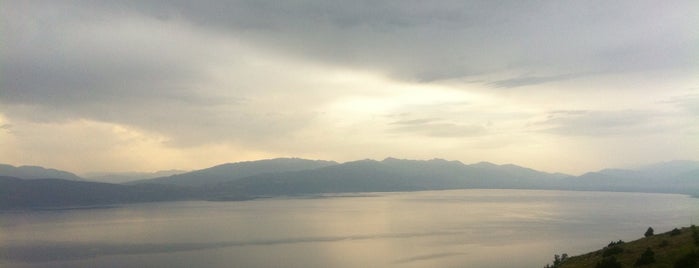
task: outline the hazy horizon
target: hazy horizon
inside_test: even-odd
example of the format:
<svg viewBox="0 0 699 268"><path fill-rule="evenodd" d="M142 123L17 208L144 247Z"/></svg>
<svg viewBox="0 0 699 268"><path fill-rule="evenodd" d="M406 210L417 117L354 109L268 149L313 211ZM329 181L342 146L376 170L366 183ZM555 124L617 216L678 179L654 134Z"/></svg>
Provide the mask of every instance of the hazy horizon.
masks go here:
<svg viewBox="0 0 699 268"><path fill-rule="evenodd" d="M538 2L446 1L437 2L255 1L16 1L2 1L0 25L0 162L15 165L37 165L84 174L89 172L148 171L175 169L195 170L223 163L292 156L344 162L368 158L430 159L436 157L470 163L485 161L500 164L509 163L548 172L560 172L574 175L606 168L631 167L673 160L699 160L699 59L695 50L699 45L699 9L694 1Z"/></svg>
<svg viewBox="0 0 699 268"><path fill-rule="evenodd" d="M77 172L70 170L57 169L57 168L48 166L30 165L25 164L15 165L7 163L0 163L1 164L8 164L16 167L27 166L31 166L50 169L55 169L70 172L87 179L93 179L111 175L127 175L140 176L150 174L161 176L167 176L175 174L181 174L214 167L221 165L245 162L252 162L279 159L304 159L297 157L279 157L277 158L270 158L256 159L233 162L223 162L208 166L200 167L192 169L179 169L175 167L169 169L157 170L119 170L111 171L105 170L99 171ZM684 162L694 162L699 163L699 161L679 159L663 161L640 165L626 166L611 166L593 170L589 170L578 173L568 173L559 171L539 170L534 170L555 174L555 173L576 176L580 176L592 172L596 172L608 169L616 169L633 170L650 166L661 164ZM513 165L525 168L532 168L526 166L515 164L517 163L495 163L487 161L482 161L467 163L458 160L446 159L437 157L428 159L401 159L393 157L388 157L380 159L372 159L366 158L347 161L338 161L330 159L305 159L315 161L327 161L334 162L341 164L352 162L368 160L377 161L382 161L388 159L393 159L413 161L427 161L434 160L457 161L465 165L469 165L483 163L489 163L497 165Z"/></svg>

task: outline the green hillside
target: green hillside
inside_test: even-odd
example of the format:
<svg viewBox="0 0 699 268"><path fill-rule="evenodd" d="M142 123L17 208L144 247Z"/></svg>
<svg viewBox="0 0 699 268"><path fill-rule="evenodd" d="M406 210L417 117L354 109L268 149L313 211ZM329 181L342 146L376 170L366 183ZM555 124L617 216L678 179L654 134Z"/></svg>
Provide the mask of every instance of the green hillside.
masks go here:
<svg viewBox="0 0 699 268"><path fill-rule="evenodd" d="M674 268L697 267L699 256L697 253L699 240L699 231L695 226L683 228L660 234L653 235L630 242L613 242L600 250L578 256L566 258L563 262L558 265L549 265L546 267L569 268L584 268L597 267L601 268L612 267L669 267ZM639 260L645 252L646 258L646 264ZM639 229L639 234L643 231Z"/></svg>

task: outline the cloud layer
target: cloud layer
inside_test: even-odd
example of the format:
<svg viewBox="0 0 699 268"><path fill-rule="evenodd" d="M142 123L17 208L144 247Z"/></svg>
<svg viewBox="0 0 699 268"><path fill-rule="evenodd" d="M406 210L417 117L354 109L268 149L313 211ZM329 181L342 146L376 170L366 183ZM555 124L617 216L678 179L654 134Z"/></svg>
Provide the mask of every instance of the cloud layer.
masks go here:
<svg viewBox="0 0 699 268"><path fill-rule="evenodd" d="M579 160L588 167L603 165L592 160L607 143L598 140L618 139L620 149L653 153L658 146L686 149L657 149L661 154L614 162L619 164L698 157L699 144L690 140L697 134L697 56L699 11L693 1L540 2L500 1L442 1L434 4L421 1L209 1L5 1L1 13L0 136L4 163L37 164L83 170L126 168L119 159L136 169L167 168L190 162L189 168L256 157L295 156L350 160L354 158L393 156L419 158L445 157L467 161L515 162L554 171L560 146L591 146ZM624 139L650 137L655 142L642 149L624 143ZM138 165L140 157L109 153L123 149L141 157L165 159ZM76 155L72 164L45 155ZM219 152L208 157L196 157L213 148ZM74 152L84 143L100 145ZM95 153L103 156L102 160L90 160ZM57 135L41 136L36 129ZM575 110L581 113L560 113Z"/></svg>

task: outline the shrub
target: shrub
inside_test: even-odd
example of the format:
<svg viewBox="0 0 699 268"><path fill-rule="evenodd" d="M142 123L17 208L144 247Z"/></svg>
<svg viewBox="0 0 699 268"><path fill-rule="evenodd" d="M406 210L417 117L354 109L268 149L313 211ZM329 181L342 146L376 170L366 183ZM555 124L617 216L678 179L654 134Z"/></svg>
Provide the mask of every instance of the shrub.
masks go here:
<svg viewBox="0 0 699 268"><path fill-rule="evenodd" d="M613 257L608 257L603 259L596 264L595 268L622 268L621 263L618 262L616 258L616 257L611 256Z"/></svg>
<svg viewBox="0 0 699 268"><path fill-rule="evenodd" d="M621 240L619 240L615 242L615 241L610 242L607 247L611 247L619 245L623 245L625 242Z"/></svg>
<svg viewBox="0 0 699 268"><path fill-rule="evenodd" d="M555 254L554 257L553 265L548 264L543 268L556 268L560 267L562 263L566 260L567 260L568 256L565 252L561 255Z"/></svg>
<svg viewBox="0 0 699 268"><path fill-rule="evenodd" d="M654 231L652 227L649 227L645 233L644 234L645 237L649 237L654 235Z"/></svg>
<svg viewBox="0 0 699 268"><path fill-rule="evenodd" d="M623 249L619 246L615 246L611 247L608 247L604 249L602 255L603 257L607 257L618 254L623 252Z"/></svg>
<svg viewBox="0 0 699 268"><path fill-rule="evenodd" d="M655 256L655 254L649 246L644 253L637 259L634 265L635 266L641 266L653 263L655 262L654 254Z"/></svg>
<svg viewBox="0 0 699 268"><path fill-rule="evenodd" d="M675 228L670 232L670 236L676 236L681 234L681 230L677 229L679 228Z"/></svg>

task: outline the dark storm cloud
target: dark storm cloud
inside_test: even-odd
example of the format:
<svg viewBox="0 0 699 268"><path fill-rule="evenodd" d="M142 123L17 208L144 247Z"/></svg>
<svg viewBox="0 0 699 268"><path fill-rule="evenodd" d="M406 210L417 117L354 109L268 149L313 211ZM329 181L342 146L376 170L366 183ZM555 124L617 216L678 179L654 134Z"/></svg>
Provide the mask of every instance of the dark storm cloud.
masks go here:
<svg viewBox="0 0 699 268"><path fill-rule="evenodd" d="M537 76L548 77L561 69L568 73L593 72L616 72L629 70L684 67L691 64L698 31L693 27L699 14L692 1L676 1L669 3L662 1L515 1L441 1L437 3L420 1L226 1L208 0L204 1L148 1L84 2L93 12L134 13L163 20L184 19L198 26L242 37L264 47L285 52L303 58L378 70L405 79L424 81L464 77L476 74L522 68L527 72L536 72Z"/></svg>
<svg viewBox="0 0 699 268"><path fill-rule="evenodd" d="M280 49L307 57L377 69L401 78L424 81L463 77L512 69L538 73L537 76L550 76L551 71L571 73L594 72L615 72L629 70L682 67L689 65L697 37L691 23L696 21L697 14L691 2L677 2L672 5L657 1L600 2L484 1L444 1L437 3L418 1L347 2L343 1L320 2L306 1L278 4L274 1L266 4L246 4L232 5L227 8L236 15L243 12L259 15L240 22L221 18L216 21L225 27L248 30L245 35ZM249 24L266 26L255 29L244 28ZM209 12L201 11L191 17L206 15L212 17ZM189 8L181 8L182 13L188 13Z"/></svg>

